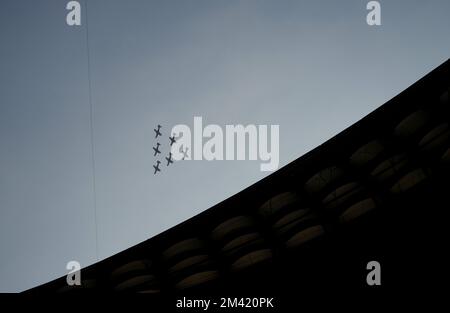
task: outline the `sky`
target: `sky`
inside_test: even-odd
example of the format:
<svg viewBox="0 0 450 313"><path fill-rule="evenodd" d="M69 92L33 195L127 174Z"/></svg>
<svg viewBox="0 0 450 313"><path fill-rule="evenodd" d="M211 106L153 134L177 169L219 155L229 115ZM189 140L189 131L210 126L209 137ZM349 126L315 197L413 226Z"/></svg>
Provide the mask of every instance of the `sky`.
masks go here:
<svg viewBox="0 0 450 313"><path fill-rule="evenodd" d="M201 116L204 124L280 125L280 167L289 163L354 123L399 93L449 58L450 2L446 0L420 1L407 0L381 1L381 26L370 26L366 24L367 1L233 0L224 1L188 0L81 0L81 26L66 25L66 0L1 0L0 5L0 292L22 291L66 274L66 264L73 259L85 267L143 241L209 208L270 174L260 171L260 161L182 161L167 167L162 163L162 172L153 175L155 137L153 130L158 124L162 125L162 151L167 154L170 128L178 123L193 126L194 116Z"/></svg>

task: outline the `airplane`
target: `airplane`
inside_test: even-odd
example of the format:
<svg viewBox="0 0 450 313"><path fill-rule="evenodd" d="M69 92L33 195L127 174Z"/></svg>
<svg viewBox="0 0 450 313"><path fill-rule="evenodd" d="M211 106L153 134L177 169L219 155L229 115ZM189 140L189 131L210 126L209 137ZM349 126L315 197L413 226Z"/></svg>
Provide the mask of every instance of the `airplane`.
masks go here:
<svg viewBox="0 0 450 313"><path fill-rule="evenodd" d="M160 153L161 153L159 150L160 143L157 143L157 147L153 147L154 152L154 156L155 156Z"/></svg>
<svg viewBox="0 0 450 313"><path fill-rule="evenodd" d="M159 168L159 164L162 163L158 160L156 165L153 165L154 170L154 174L156 174L156 173L161 171Z"/></svg>
<svg viewBox="0 0 450 313"><path fill-rule="evenodd" d="M158 128L156 129L154 129L155 134L156 132L155 138L159 137L157 136L162 136L161 132L160 131L160 130L162 126L158 124Z"/></svg>
<svg viewBox="0 0 450 313"><path fill-rule="evenodd" d="M169 157L164 158L167 160L167 166L168 166L172 163L173 163L172 157L172 153L169 153Z"/></svg>
<svg viewBox="0 0 450 313"><path fill-rule="evenodd" d="M176 140L175 135L171 136L173 137L169 137L170 141L170 146L172 146L174 142L175 144Z"/></svg>
<svg viewBox="0 0 450 313"><path fill-rule="evenodd" d="M187 146L185 150L181 150L183 154L183 156L182 160L185 160L186 157L188 157L187 151L188 153L188 148Z"/></svg>

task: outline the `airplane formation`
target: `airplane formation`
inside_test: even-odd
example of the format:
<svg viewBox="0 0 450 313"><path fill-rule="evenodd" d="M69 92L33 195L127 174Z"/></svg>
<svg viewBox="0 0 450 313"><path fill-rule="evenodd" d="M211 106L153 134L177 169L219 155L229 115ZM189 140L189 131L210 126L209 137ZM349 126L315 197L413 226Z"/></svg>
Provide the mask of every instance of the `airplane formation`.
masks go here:
<svg viewBox="0 0 450 313"><path fill-rule="evenodd" d="M155 133L155 139L156 139L161 136L162 138L162 131L161 133L162 126L158 124L157 126L158 127L153 129ZM156 142L156 147L153 147L154 155L155 156L159 156L157 155L161 154L160 147L161 146L160 142ZM155 165L153 165L154 171L154 175L161 171L160 167L161 161L157 160ZM168 166L173 163L172 154L173 153L169 152L169 155L165 158L167 162L166 166ZM175 135L171 135L173 136L169 136L170 143L169 143L171 147L174 143L175 143L178 138L175 137ZM186 151L182 151L186 157L187 150L186 148Z"/></svg>

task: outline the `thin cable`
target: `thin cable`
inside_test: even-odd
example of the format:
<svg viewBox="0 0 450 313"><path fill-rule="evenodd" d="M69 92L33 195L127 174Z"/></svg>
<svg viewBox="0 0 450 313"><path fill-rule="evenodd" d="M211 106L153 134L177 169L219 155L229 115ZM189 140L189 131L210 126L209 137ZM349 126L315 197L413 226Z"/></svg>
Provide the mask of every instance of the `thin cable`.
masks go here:
<svg viewBox="0 0 450 313"><path fill-rule="evenodd" d="M98 246L98 235L97 212L97 206L96 183L96 175L95 177L96 169L95 164L94 141L93 113L92 94L91 72L90 59L89 32L88 19L88 1L86 0L85 3L86 11L85 9L86 15L86 38L87 56L88 78L88 88L90 111L90 133L91 149L92 171L93 188L94 202L94 211L95 233L95 240L96 258L97 262L99 259Z"/></svg>

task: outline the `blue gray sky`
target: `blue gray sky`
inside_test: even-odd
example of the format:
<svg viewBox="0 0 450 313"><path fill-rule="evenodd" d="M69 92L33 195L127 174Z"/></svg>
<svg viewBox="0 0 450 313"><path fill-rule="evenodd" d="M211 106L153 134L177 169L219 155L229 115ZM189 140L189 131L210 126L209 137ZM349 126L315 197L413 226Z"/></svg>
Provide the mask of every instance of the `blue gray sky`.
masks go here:
<svg viewBox="0 0 450 313"><path fill-rule="evenodd" d="M168 131L175 124L193 125L193 116L202 116L204 124L280 124L280 166L284 166L352 124L400 92L450 57L450 39L449 0L415 1L411 0L381 1L382 26L366 25L366 0L331 1L245 0L212 1L190 0L182 1L96 0L82 1L82 26L70 27L66 25L66 0L2 0L0 4L0 292L22 291L65 274L67 261L78 260L83 267L110 256L157 234L225 199L269 174L260 171L258 161L199 161L179 162L155 176L153 172L154 126L161 123L166 147ZM92 116L89 99L88 52L90 63ZM91 116L93 133L93 150L91 143Z"/></svg>

